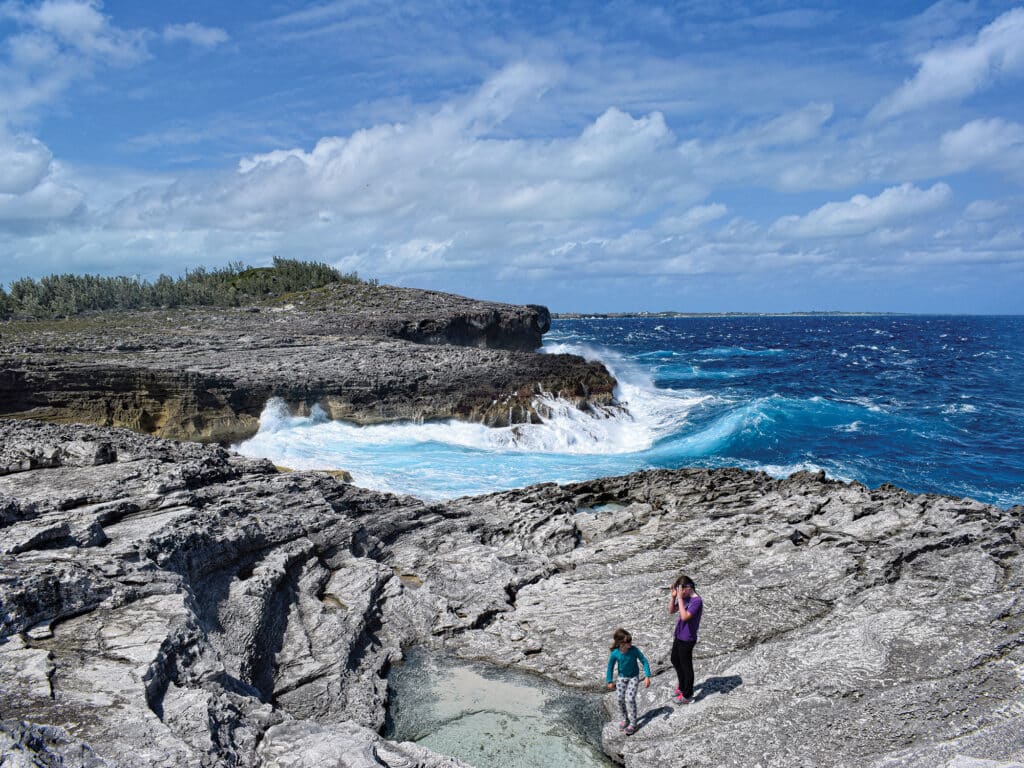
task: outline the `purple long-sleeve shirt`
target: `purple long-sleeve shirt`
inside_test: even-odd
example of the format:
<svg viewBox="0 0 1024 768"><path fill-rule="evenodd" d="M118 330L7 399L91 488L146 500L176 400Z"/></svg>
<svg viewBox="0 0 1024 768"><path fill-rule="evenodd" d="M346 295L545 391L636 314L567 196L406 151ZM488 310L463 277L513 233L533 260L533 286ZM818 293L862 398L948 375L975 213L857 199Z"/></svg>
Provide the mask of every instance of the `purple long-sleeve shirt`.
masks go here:
<svg viewBox="0 0 1024 768"><path fill-rule="evenodd" d="M690 618L686 620L679 618L676 625L674 637L682 641L696 641L699 627L702 615L702 598L698 595L694 595L689 598L684 598L684 606L687 612L691 614ZM673 611L678 610L676 603L673 603Z"/></svg>

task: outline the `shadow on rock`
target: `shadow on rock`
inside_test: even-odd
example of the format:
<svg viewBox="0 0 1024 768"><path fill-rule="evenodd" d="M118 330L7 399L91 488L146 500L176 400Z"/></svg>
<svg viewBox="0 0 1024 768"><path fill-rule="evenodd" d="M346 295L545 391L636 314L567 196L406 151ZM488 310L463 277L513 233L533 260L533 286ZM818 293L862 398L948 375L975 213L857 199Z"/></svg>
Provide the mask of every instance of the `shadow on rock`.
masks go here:
<svg viewBox="0 0 1024 768"><path fill-rule="evenodd" d="M674 710L671 706L662 706L657 708L648 710L639 717L636 724L637 731L643 728L649 723L659 717L667 718Z"/></svg>
<svg viewBox="0 0 1024 768"><path fill-rule="evenodd" d="M729 694L744 683L742 679L738 674L733 676L713 677L708 678L695 686L695 692L694 701L701 700L712 694Z"/></svg>

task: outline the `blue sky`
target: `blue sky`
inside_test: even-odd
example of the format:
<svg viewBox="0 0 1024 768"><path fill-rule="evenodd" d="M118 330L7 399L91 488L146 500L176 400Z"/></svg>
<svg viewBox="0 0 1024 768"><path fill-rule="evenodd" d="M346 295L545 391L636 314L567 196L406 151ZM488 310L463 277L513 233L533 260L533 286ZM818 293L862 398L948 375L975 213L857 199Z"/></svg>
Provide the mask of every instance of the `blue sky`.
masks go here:
<svg viewBox="0 0 1024 768"><path fill-rule="evenodd" d="M0 282L64 272L157 276L236 261L266 265L274 255L323 261L386 282L571 310L1024 312L1024 6L1001 2L869 3L700 2L681 3L323 2L117 2L0 0Z"/></svg>

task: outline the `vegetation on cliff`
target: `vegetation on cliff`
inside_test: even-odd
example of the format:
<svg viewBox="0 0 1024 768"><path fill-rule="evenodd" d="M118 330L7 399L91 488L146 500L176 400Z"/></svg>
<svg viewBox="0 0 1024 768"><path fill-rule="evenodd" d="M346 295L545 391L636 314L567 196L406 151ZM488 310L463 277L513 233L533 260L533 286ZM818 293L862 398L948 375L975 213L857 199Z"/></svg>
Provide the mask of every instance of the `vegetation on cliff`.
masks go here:
<svg viewBox="0 0 1024 768"><path fill-rule="evenodd" d="M48 276L38 280L23 278L12 283L8 292L0 286L0 320L16 316L47 318L71 316L88 311L170 308L182 306L240 306L283 294L319 288L329 284L362 282L356 273L343 273L325 264L274 257L273 267L253 268L238 262L219 269L206 270L202 267L188 271L184 277L174 278L162 274L153 282L133 277L65 274Z"/></svg>

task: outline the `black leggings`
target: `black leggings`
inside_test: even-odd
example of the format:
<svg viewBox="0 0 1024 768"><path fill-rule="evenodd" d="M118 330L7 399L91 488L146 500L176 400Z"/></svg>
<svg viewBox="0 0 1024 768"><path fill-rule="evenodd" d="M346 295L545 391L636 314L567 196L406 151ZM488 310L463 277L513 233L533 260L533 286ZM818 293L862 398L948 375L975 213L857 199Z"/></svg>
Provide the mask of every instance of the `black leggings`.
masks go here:
<svg viewBox="0 0 1024 768"><path fill-rule="evenodd" d="M685 698L689 699L693 697L694 680L693 659L693 651L696 641L684 641L674 638L671 656L671 662L677 673L678 681L678 686Z"/></svg>

